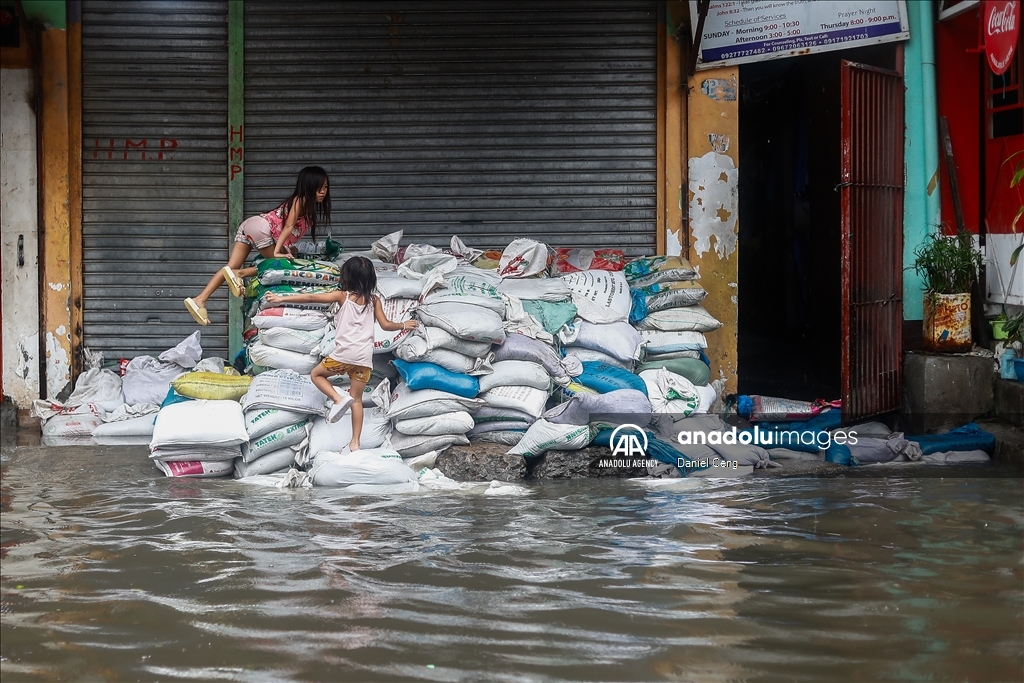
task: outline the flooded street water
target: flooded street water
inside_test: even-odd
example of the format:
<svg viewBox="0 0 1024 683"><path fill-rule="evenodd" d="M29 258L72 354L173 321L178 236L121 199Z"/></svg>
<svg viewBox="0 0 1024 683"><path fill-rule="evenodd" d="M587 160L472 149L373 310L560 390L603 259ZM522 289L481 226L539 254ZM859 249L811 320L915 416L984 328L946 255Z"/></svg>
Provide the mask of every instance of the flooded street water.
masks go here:
<svg viewBox="0 0 1024 683"><path fill-rule="evenodd" d="M525 483L526 495L490 496L455 491L357 497L338 490L278 490L223 480L166 480L148 463L145 448L6 449L3 456L2 667L3 680L437 680L538 681L561 680L1020 680L1024 671L1024 498L1021 478L975 476L690 480L654 487L623 480Z"/></svg>

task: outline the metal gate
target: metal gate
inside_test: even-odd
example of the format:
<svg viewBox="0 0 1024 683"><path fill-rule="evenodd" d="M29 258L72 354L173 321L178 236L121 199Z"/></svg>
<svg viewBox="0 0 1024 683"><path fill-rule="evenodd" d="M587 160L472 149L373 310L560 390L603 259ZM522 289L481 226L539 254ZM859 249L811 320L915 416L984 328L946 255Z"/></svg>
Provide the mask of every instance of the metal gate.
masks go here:
<svg viewBox="0 0 1024 683"><path fill-rule="evenodd" d="M103 351L108 359L158 353L196 330L196 325L182 304L183 297L197 294L226 258L227 230L226 128L227 122L227 7L224 1L181 0L173 3L157 0L129 2L86 0L82 2L84 343L89 348ZM224 287L209 303L211 325L202 329L202 342L207 355L227 356L227 299Z"/></svg>
<svg viewBox="0 0 1024 683"><path fill-rule="evenodd" d="M543 3L385 0L342 2L310 0L281 9L279 3L245 3L245 215L270 209L291 191L297 171L306 164L324 165L330 176L335 238L349 249L365 249L382 234L404 228L406 240L446 245L454 233L471 246L501 247L516 237L531 237L559 246L616 246L630 253L651 252L655 247L656 190L657 2L550 0Z"/></svg>
<svg viewBox="0 0 1024 683"><path fill-rule="evenodd" d="M843 419L845 424L901 408L902 397L902 298L904 83L898 73L843 60L841 64L842 119L841 187L842 237L842 380Z"/></svg>

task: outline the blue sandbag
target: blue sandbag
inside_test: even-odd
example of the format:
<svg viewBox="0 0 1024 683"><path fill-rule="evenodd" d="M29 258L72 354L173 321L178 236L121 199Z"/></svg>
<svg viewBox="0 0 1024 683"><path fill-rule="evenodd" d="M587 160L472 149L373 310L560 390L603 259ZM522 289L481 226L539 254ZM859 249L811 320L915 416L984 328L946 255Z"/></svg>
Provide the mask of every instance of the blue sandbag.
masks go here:
<svg viewBox="0 0 1024 683"><path fill-rule="evenodd" d="M397 359L391 361L398 370L402 379L413 390L433 389L443 391L467 398L475 398L479 392L479 381L476 377L460 373L455 373L433 363L421 362L412 363Z"/></svg>
<svg viewBox="0 0 1024 683"><path fill-rule="evenodd" d="M848 446L832 442L829 448L827 449L825 458L826 462L847 466L852 466L856 464L854 459Z"/></svg>
<svg viewBox="0 0 1024 683"><path fill-rule="evenodd" d="M630 288L631 304L631 309L628 318L629 323L634 325L644 319L648 315L647 300L647 294L641 290Z"/></svg>
<svg viewBox="0 0 1024 683"><path fill-rule="evenodd" d="M943 434L912 436L905 436L907 440L919 443L924 455L949 451L962 451L981 450L992 456L995 449L995 436L983 430L975 423L970 423Z"/></svg>
<svg viewBox="0 0 1024 683"><path fill-rule="evenodd" d="M573 378L573 380L602 394L621 389L634 389L648 395L646 383L640 377L622 368L600 361L583 361L583 374Z"/></svg>

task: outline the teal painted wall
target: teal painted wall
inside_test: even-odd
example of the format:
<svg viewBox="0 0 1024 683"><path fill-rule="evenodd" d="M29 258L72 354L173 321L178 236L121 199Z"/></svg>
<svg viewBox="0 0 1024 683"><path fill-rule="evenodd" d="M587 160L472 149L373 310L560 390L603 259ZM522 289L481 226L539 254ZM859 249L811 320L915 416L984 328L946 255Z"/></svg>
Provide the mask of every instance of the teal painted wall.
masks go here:
<svg viewBox="0 0 1024 683"><path fill-rule="evenodd" d="M30 19L38 20L47 28L66 30L67 26L66 0L22 0L22 5L26 16Z"/></svg>

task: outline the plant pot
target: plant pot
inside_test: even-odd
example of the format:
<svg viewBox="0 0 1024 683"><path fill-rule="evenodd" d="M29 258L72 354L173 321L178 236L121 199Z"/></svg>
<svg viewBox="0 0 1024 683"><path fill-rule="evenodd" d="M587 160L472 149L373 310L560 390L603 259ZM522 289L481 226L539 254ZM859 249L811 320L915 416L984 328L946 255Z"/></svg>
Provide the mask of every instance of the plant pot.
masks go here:
<svg viewBox="0 0 1024 683"><path fill-rule="evenodd" d="M1014 357L1012 360L1016 374L1017 380L1019 382L1024 383L1024 358L1018 358Z"/></svg>
<svg viewBox="0 0 1024 683"><path fill-rule="evenodd" d="M997 319L995 320L990 320L989 323L992 328L992 336L993 340L1000 341L1005 340L1009 337L1003 329L1003 325L1006 321L1003 319Z"/></svg>
<svg viewBox="0 0 1024 683"><path fill-rule="evenodd" d="M971 293L955 294L938 294L928 293L924 299L924 348L931 351L955 353L971 351L972 346L970 322Z"/></svg>

